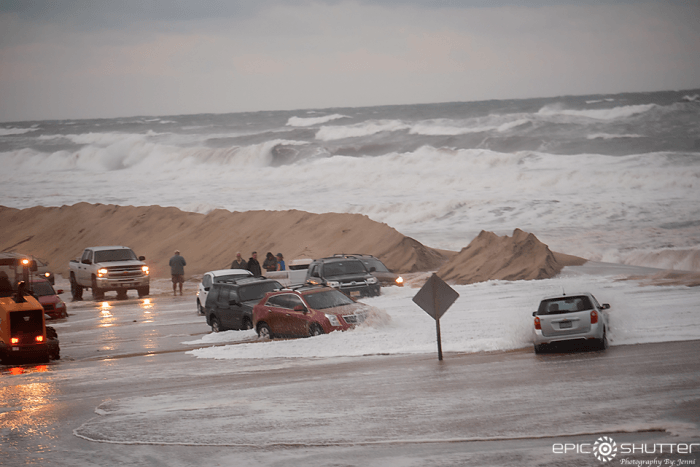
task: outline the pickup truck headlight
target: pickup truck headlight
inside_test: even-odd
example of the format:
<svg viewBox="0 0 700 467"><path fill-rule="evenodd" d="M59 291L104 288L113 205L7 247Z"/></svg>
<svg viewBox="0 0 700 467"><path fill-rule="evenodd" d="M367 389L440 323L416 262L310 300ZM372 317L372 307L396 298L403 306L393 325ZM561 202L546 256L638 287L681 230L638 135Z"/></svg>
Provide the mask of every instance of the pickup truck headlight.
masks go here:
<svg viewBox="0 0 700 467"><path fill-rule="evenodd" d="M97 271L97 276L99 277L103 277L107 276L108 272L109 271L105 268L102 268Z"/></svg>
<svg viewBox="0 0 700 467"><path fill-rule="evenodd" d="M330 286L328 287L339 288L340 286L340 282L336 281L327 281L327 283L326 285Z"/></svg>
<svg viewBox="0 0 700 467"><path fill-rule="evenodd" d="M145 265L143 266L142 267L142 271L144 275L148 275L149 273L149 267Z"/></svg>
<svg viewBox="0 0 700 467"><path fill-rule="evenodd" d="M371 277L367 279L367 284L376 284L378 281L379 280L375 277Z"/></svg>
<svg viewBox="0 0 700 467"><path fill-rule="evenodd" d="M325 314L326 317L329 321L331 325L331 326L338 327L340 326L340 323L336 315L330 314Z"/></svg>

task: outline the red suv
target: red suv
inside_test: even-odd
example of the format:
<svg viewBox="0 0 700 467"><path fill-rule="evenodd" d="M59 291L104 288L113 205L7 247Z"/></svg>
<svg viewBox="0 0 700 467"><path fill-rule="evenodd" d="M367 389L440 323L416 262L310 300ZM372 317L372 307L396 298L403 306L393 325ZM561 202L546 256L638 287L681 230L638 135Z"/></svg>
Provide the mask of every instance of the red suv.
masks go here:
<svg viewBox="0 0 700 467"><path fill-rule="evenodd" d="M289 337L305 337L314 336L338 330L342 331L350 329L363 322L367 317L367 306L351 299L333 287L306 285L297 288L278 291L268 293L253 309L253 324L260 338Z"/></svg>
<svg viewBox="0 0 700 467"><path fill-rule="evenodd" d="M55 290L47 279L40 278L31 280L32 293L43 307L45 311L45 314L53 318L64 318L68 317L66 304L58 295L63 293L63 289Z"/></svg>

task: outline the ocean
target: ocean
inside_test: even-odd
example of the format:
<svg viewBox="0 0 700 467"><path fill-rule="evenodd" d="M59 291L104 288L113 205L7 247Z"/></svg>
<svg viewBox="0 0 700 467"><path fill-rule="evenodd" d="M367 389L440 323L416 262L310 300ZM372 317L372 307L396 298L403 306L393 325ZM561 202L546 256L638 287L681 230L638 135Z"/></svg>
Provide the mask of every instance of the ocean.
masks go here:
<svg viewBox="0 0 700 467"><path fill-rule="evenodd" d="M681 270L700 271L700 90L328 109L0 123L0 205L16 208L70 205L80 202L142 206L149 205L174 206L186 211L205 213L220 208L232 211L297 209L312 212L360 213L387 224L431 247L459 251L483 230L509 236L516 227L534 234L553 250L598 261Z"/></svg>

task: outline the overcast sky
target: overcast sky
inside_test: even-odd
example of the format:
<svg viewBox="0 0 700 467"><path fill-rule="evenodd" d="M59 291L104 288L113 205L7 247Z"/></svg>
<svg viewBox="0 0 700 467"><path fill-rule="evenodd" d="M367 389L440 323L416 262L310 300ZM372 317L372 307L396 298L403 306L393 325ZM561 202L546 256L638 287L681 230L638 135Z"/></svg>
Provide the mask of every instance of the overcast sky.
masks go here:
<svg viewBox="0 0 700 467"><path fill-rule="evenodd" d="M490 1L484 0L350 0L240 0L0 0L0 121L186 114L440 102L700 88L700 0L629 1L583 0Z"/></svg>

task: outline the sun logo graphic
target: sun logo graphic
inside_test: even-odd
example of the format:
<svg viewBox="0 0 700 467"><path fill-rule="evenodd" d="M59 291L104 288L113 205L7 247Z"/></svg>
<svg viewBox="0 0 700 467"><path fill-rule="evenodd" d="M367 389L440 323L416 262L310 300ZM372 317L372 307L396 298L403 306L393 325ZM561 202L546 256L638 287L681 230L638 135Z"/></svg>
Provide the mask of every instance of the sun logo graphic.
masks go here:
<svg viewBox="0 0 700 467"><path fill-rule="evenodd" d="M593 453L598 460L605 462L612 460L616 456L617 452L617 446L615 442L612 438L605 436L601 436L595 443L593 449Z"/></svg>

